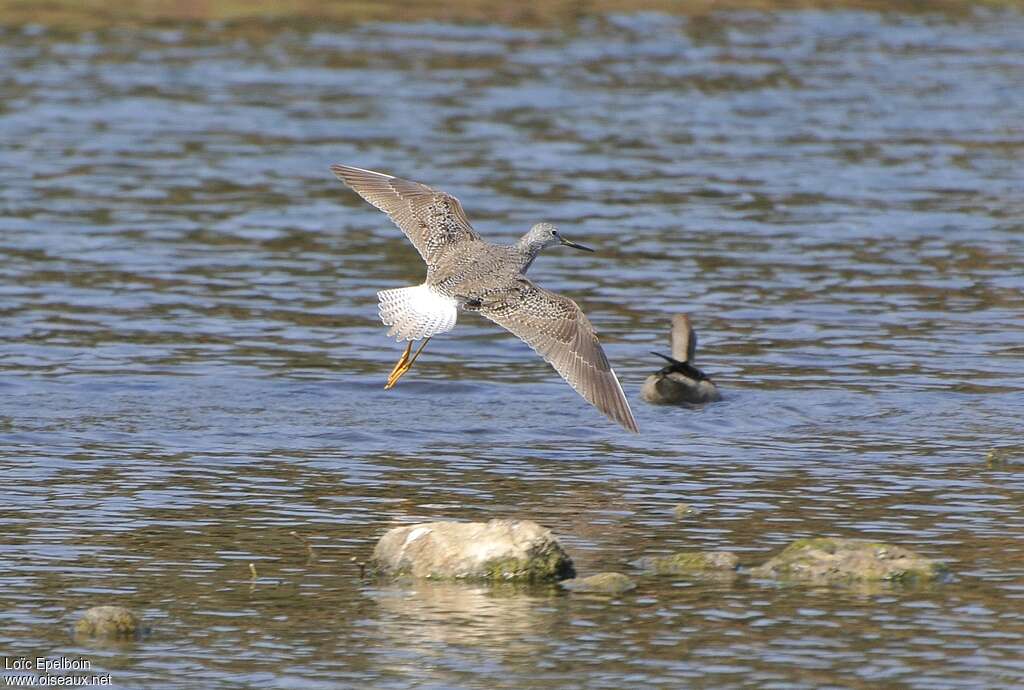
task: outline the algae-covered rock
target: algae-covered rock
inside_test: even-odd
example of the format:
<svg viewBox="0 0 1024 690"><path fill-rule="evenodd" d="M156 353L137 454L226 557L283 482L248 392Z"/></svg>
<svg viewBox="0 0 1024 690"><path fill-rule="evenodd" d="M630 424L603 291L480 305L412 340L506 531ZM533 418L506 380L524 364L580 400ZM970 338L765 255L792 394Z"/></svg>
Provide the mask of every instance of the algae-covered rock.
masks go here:
<svg viewBox="0 0 1024 690"><path fill-rule="evenodd" d="M636 588L636 583L628 577L620 573L614 572L605 572L582 578L569 579L559 583L561 587L574 592L583 593L620 594Z"/></svg>
<svg viewBox="0 0 1024 690"><path fill-rule="evenodd" d="M944 579L948 575L945 566L903 547L867 540L821 537L796 540L768 562L750 570L750 576L820 584L872 582L926 583Z"/></svg>
<svg viewBox="0 0 1024 690"><path fill-rule="evenodd" d="M486 523L468 523L448 521L415 524L390 530L380 539L373 552L372 564L381 575L451 580L478 580L532 582L560 580L575 575L571 560L551 532L532 521L492 520Z"/></svg>
<svg viewBox="0 0 1024 690"><path fill-rule="evenodd" d="M128 608L121 606L104 605L93 607L85 611L75 625L75 637L82 639L90 638L101 639L131 639L139 637L143 634L144 630L141 620L137 614Z"/></svg>
<svg viewBox="0 0 1024 690"><path fill-rule="evenodd" d="M641 558L633 563L634 566L657 575L692 575L732 573L737 569L739 559L734 553L726 551L697 551L693 552L682 552L666 556L650 557Z"/></svg>

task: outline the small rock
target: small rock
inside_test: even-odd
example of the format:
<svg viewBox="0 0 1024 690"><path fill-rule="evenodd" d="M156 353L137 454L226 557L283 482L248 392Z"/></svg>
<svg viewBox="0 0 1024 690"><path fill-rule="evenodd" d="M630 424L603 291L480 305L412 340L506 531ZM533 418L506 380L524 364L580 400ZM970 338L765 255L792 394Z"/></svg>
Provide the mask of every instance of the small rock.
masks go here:
<svg viewBox="0 0 1024 690"><path fill-rule="evenodd" d="M1015 462L1013 449L1007 448L992 448L986 455L986 464L991 469L1006 469Z"/></svg>
<svg viewBox="0 0 1024 690"><path fill-rule="evenodd" d="M476 580L534 582L559 580L575 575L571 560L551 532L532 521L492 520L486 523L470 523L447 521L423 523L392 529L382 536L373 552L372 564L382 575L452 580Z"/></svg>
<svg viewBox="0 0 1024 690"><path fill-rule="evenodd" d="M628 577L620 573L614 572L605 572L582 578L576 578L563 581L558 584L562 587L573 592L584 593L619 594L636 589L636 583Z"/></svg>
<svg viewBox="0 0 1024 690"><path fill-rule="evenodd" d="M692 506L685 504L678 504L673 510L673 514L677 520L692 518L700 514L700 510Z"/></svg>
<svg viewBox="0 0 1024 690"><path fill-rule="evenodd" d="M752 577L766 577L817 584L834 584L868 582L892 582L909 583L930 582L944 579L948 574L944 565L921 556L904 547L866 540L822 537L796 540L779 554L762 565L749 570Z"/></svg>
<svg viewBox="0 0 1024 690"><path fill-rule="evenodd" d="M730 573L736 570L739 560L734 553L726 551L699 551L697 552L682 552L667 556L655 557L646 557L632 563L639 568L660 575L698 575L706 573Z"/></svg>
<svg viewBox="0 0 1024 690"><path fill-rule="evenodd" d="M127 607L105 605L93 607L85 611L82 616L75 624L75 636L79 638L122 639L129 639L139 637L144 631L141 621L138 615Z"/></svg>

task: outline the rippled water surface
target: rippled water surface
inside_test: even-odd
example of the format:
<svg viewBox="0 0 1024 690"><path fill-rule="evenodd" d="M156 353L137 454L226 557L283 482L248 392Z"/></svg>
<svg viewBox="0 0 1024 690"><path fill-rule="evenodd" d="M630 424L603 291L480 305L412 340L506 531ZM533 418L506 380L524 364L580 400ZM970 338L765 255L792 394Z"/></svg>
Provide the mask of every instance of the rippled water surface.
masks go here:
<svg viewBox="0 0 1024 690"><path fill-rule="evenodd" d="M610 16L561 31L428 24L314 28L236 27L107 32L70 37L34 30L0 34L0 206L0 459L4 488L0 558L0 650L9 655L86 656L121 687L443 688L810 687L1010 688L1024 684L1024 176L1024 17L1006 13L959 18L811 12L779 15L737 14L692 21L655 15ZM508 242L542 219L598 252L549 251L530 270L535 281L577 299L601 333L643 432L634 437L600 417L522 343L472 314L431 346L394 391L381 386L400 350L376 319L376 290L420 282L420 258L385 217L345 190L327 170L334 161L382 170L439 186L459 196L484 236ZM732 583L641 579L638 590L613 601L559 592L443 585L391 587L360 578L358 566L385 528L425 519L532 518L556 530L583 574L618 568L639 556L692 548L734 549L750 567L800 536L827 534L898 542L951 565L955 581L924 590L827 590L776 586L742 577ZM674 312L688 311L701 336L700 363L721 385L727 399L699 410L651 408L637 395ZM81 609L113 601L140 609L153 628L146 641L107 649L78 645L68 631ZM671 512L681 502L702 512L681 522Z"/></svg>

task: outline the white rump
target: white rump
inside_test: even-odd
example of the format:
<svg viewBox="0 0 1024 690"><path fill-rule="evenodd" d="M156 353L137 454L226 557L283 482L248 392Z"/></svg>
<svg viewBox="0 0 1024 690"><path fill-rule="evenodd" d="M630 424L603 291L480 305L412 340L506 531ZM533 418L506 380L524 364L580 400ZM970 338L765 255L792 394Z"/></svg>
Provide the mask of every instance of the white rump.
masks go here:
<svg viewBox="0 0 1024 690"><path fill-rule="evenodd" d="M380 319L386 325L391 326L388 335L394 336L398 340L418 340L451 330L455 326L457 318L457 303L455 299L441 294L429 285L424 284L416 286L378 291Z"/></svg>

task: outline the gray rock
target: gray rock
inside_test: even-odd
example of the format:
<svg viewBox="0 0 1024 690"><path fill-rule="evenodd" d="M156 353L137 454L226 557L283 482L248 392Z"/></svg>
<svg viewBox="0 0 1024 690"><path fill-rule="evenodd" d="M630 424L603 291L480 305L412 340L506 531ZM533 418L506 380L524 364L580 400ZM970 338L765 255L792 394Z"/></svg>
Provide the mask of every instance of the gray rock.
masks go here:
<svg viewBox="0 0 1024 690"><path fill-rule="evenodd" d="M93 607L85 611L75 625L75 638L86 639L90 638L101 639L133 639L141 636L145 631L140 618L134 611L122 606L115 606L106 605Z"/></svg>
<svg viewBox="0 0 1024 690"><path fill-rule="evenodd" d="M733 553L726 551L696 551L694 552L681 552L667 556L655 557L646 557L634 562L633 565L641 569L659 575L693 575L734 573L738 565L739 558Z"/></svg>
<svg viewBox="0 0 1024 690"><path fill-rule="evenodd" d="M867 540L821 537L796 540L768 562L749 571L750 576L819 584L834 584L876 582L924 583L945 579L949 575L945 566L903 547Z"/></svg>
<svg viewBox="0 0 1024 690"><path fill-rule="evenodd" d="M636 583L628 577L620 573L614 572L605 572L582 578L569 579L559 583L560 586L570 591L581 593L620 594L636 588Z"/></svg>
<svg viewBox="0 0 1024 690"><path fill-rule="evenodd" d="M380 539L373 552L372 565L381 575L451 580L472 580L534 582L559 580L575 575L571 560L550 531L531 521L492 520L486 523L471 523L447 521L415 524L390 530Z"/></svg>

